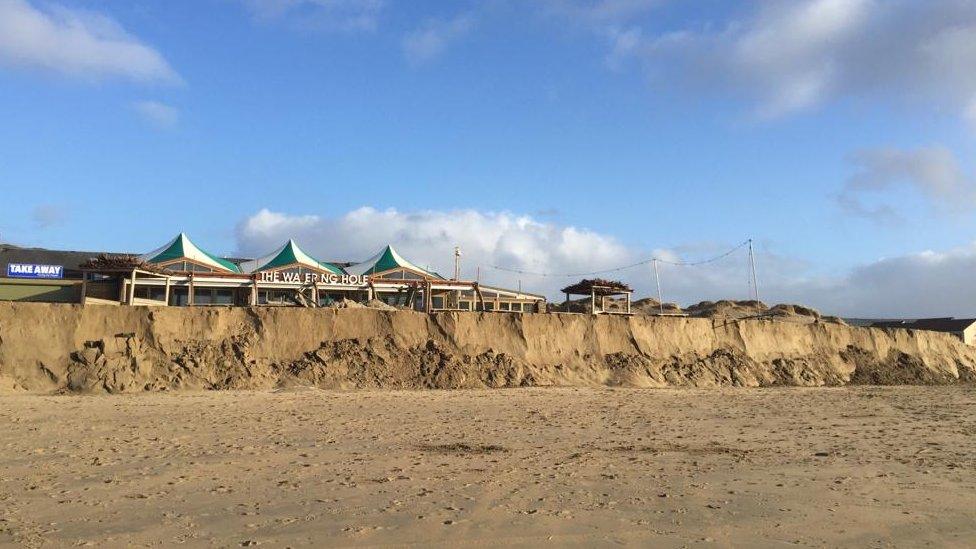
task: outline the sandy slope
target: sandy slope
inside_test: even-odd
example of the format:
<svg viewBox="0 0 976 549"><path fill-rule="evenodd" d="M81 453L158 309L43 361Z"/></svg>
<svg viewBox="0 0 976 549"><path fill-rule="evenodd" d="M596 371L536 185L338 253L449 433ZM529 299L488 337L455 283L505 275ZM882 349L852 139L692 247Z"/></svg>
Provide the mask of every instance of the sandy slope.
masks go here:
<svg viewBox="0 0 976 549"><path fill-rule="evenodd" d="M289 308L152 308L0 303L0 390L95 392L132 392L185 389L262 389L294 385L312 385L322 388L468 388L536 386L735 386L879 384L941 384L976 381L976 348L965 345L945 333L859 328L820 322L801 324L768 320L729 320L696 318L598 317L575 314L535 314L449 313L429 315L414 312L361 309L330 310Z"/></svg>
<svg viewBox="0 0 976 549"><path fill-rule="evenodd" d="M94 396L10 396L0 399L0 546L151 545L237 546L257 542L263 546L456 544L509 545L628 545L728 547L843 546L869 547L970 546L976 535L976 396L971 387L712 389L518 389L495 391L222 392Z"/></svg>

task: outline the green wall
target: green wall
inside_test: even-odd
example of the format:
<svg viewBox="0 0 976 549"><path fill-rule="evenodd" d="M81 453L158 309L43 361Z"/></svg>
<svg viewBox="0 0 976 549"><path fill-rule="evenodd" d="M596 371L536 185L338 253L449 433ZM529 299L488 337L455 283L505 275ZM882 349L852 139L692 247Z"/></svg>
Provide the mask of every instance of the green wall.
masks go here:
<svg viewBox="0 0 976 549"><path fill-rule="evenodd" d="M78 303L81 287L80 282L75 281L44 282L4 279L0 278L0 301L24 301L66 303Z"/></svg>

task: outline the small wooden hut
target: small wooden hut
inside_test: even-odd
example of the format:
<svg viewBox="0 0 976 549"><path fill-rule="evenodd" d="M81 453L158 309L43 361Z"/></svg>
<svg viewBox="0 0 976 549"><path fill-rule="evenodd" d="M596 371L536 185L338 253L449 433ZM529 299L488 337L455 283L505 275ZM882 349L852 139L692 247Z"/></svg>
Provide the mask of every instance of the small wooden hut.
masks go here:
<svg viewBox="0 0 976 549"><path fill-rule="evenodd" d="M568 304L572 295L590 296L591 304L590 310L594 314L616 314L631 315L631 298L633 291L629 286L619 281L599 279L584 279L577 283L566 287L561 290L566 296L566 303ZM625 307L623 311L616 311L606 308L606 299L609 297L613 298L621 296L625 299ZM598 302L599 297L599 307L597 306Z"/></svg>

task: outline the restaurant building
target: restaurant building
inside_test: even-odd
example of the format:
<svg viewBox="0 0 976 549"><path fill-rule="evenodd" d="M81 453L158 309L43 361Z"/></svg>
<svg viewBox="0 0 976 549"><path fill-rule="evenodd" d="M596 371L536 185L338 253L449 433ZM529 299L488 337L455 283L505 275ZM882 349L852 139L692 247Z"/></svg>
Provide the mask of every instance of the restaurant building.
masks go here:
<svg viewBox="0 0 976 549"><path fill-rule="evenodd" d="M82 265L80 301L85 304L117 304L168 306L297 306L316 307L329 306L346 300L367 304L376 299L388 305L430 312L451 310L468 311L545 312L545 296L481 284L477 281L449 279L430 269L421 267L404 258L389 244L364 262L343 264L320 261L306 252L292 239L270 253L258 259L240 259L222 258L199 247L185 234L181 233L159 248L141 256L102 256Z"/></svg>

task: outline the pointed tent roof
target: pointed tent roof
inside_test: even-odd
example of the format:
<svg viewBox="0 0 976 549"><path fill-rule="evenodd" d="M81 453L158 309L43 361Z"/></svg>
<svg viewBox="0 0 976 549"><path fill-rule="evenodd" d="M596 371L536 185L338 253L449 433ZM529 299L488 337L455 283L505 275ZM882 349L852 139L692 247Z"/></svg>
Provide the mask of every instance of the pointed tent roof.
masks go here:
<svg viewBox="0 0 976 549"><path fill-rule="evenodd" d="M387 245L384 249L369 259L361 263L347 267L345 270L351 274L359 275L380 273L400 268L407 269L439 279L445 278L435 272L422 268L410 262L401 256L391 245Z"/></svg>
<svg viewBox="0 0 976 549"><path fill-rule="evenodd" d="M258 272L281 267L298 264L313 268L327 271L340 275L346 274L339 267L330 263L320 261L310 256L301 249L294 240L290 239L275 251L258 259L241 263L241 269L247 273Z"/></svg>
<svg viewBox="0 0 976 549"><path fill-rule="evenodd" d="M181 233L166 244L140 257L144 262L157 264L184 258L212 268L218 271L241 273L240 269L233 263L225 259L220 258L201 249L192 242L185 233Z"/></svg>

